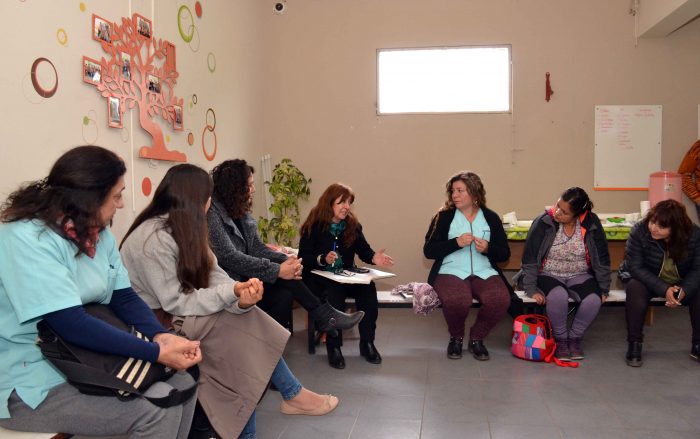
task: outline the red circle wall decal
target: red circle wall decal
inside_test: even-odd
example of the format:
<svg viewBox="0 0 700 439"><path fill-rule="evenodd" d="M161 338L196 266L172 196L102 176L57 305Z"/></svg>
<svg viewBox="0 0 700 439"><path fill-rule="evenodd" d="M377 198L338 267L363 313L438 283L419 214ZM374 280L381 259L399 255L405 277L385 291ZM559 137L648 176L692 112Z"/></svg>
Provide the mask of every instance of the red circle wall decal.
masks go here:
<svg viewBox="0 0 700 439"><path fill-rule="evenodd" d="M146 177L142 180L142 191L144 195L144 196L148 197L151 193L152 188L152 184L150 178Z"/></svg>

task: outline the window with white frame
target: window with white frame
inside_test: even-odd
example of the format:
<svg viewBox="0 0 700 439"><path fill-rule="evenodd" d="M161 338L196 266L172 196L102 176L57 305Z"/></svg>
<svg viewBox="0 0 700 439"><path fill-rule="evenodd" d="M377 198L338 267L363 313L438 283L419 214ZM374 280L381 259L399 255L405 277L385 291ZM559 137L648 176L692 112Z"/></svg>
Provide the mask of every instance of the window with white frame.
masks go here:
<svg viewBox="0 0 700 439"><path fill-rule="evenodd" d="M451 47L408 49L380 49L377 53L377 110L379 114L420 113L511 112L511 46L466 46L464 47Z"/></svg>

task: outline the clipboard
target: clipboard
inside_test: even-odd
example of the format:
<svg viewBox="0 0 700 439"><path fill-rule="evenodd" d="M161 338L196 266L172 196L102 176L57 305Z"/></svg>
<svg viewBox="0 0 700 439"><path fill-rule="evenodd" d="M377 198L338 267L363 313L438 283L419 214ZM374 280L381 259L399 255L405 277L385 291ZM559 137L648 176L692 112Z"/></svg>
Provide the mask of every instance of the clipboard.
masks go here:
<svg viewBox="0 0 700 439"><path fill-rule="evenodd" d="M368 284L373 280L393 277L397 276L393 273L386 272L372 268L369 268L369 273L356 273L345 270L343 270L343 274L336 274L332 272L323 270L312 270L311 273L334 281L339 283L348 284Z"/></svg>

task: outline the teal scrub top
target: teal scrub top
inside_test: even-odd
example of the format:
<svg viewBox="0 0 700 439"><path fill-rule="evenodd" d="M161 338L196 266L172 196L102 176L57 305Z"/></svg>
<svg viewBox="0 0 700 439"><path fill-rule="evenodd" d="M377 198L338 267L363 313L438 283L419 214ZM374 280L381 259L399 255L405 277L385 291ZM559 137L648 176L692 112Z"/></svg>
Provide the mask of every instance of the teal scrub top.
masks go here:
<svg viewBox="0 0 700 439"><path fill-rule="evenodd" d="M107 228L100 232L95 257L91 258L82 253L76 257L77 246L37 220L27 220L0 224L0 402L0 418L10 418L7 401L13 390L30 407L35 408L43 401L49 390L66 380L43 356L35 343L38 334L36 324L45 314L71 307L89 303L109 303L113 290L131 287L127 271L121 261L114 235Z"/></svg>
<svg viewBox="0 0 700 439"><path fill-rule="evenodd" d="M498 274L491 265L487 257L483 254L477 251L474 242L468 246L466 246L450 254L444 258L438 273L441 274L450 274L458 277L463 280L472 275L485 279ZM474 237L490 241L490 228L483 214L483 212L480 208L472 223L467 219L461 211L457 209L454 218L451 223L448 234L448 239L456 238L464 233L471 233Z"/></svg>

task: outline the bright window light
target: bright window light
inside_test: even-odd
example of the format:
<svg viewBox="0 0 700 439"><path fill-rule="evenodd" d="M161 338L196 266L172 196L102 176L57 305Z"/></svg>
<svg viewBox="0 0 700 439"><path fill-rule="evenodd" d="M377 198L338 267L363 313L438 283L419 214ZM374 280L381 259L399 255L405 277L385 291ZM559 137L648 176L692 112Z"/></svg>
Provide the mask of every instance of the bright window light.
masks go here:
<svg viewBox="0 0 700 439"><path fill-rule="evenodd" d="M409 49L379 49L378 54L378 114L415 113L502 112L510 112L511 66L510 46L475 47Z"/></svg>

